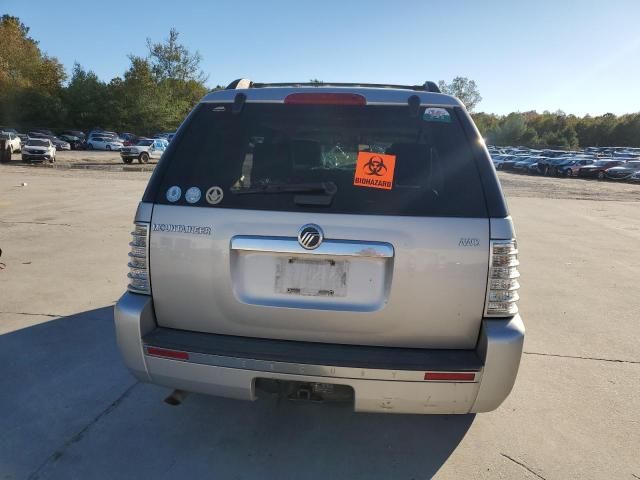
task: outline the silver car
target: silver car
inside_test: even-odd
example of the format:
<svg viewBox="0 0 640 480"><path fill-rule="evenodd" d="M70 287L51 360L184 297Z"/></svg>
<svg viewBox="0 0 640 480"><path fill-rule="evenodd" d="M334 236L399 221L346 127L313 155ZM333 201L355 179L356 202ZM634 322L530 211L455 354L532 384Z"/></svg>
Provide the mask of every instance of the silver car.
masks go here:
<svg viewBox="0 0 640 480"><path fill-rule="evenodd" d="M524 327L518 312L518 253L513 226L487 150L467 111L457 99L439 93L436 85L410 86L360 84L260 84L242 79L206 96L184 122L156 168L136 212L129 257L129 287L115 307L116 337L126 364L138 379L173 389L250 400L265 392L303 400L350 400L356 411L399 413L460 413L492 411L504 401L514 385L523 347Z"/></svg>

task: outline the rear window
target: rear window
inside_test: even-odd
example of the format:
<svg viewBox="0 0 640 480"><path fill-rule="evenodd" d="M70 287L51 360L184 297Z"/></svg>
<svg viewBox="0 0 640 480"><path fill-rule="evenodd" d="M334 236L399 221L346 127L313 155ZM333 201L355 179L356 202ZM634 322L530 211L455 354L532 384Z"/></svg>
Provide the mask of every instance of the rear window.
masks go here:
<svg viewBox="0 0 640 480"><path fill-rule="evenodd" d="M481 182L469 143L453 109L421 108L418 116L411 116L407 106L358 106L269 104L247 103L240 114L232 114L230 104L210 104L202 103L176 139L175 147L165 155L155 196L156 203L218 208L383 215L483 217L487 215ZM213 188L224 193L211 202L205 193ZM197 187L202 195L184 195L191 187Z"/></svg>

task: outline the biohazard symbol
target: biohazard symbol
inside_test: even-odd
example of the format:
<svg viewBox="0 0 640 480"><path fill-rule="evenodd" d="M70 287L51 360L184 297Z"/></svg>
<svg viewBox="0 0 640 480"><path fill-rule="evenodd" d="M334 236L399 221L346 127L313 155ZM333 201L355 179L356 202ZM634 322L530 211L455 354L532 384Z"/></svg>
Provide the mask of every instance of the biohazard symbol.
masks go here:
<svg viewBox="0 0 640 480"><path fill-rule="evenodd" d="M368 175L383 176L388 170L383 160L380 156L372 156L369 160L364 166Z"/></svg>
<svg viewBox="0 0 640 480"><path fill-rule="evenodd" d="M374 188L389 190L393 189L393 181L396 158L396 155L373 153L375 152L362 152L361 150L358 154L354 179L354 186Z"/></svg>

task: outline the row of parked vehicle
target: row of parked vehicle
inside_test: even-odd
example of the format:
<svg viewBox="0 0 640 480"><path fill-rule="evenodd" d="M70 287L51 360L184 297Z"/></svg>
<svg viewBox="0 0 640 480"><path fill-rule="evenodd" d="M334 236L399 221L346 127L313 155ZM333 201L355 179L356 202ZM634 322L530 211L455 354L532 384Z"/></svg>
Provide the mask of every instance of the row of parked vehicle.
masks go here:
<svg viewBox="0 0 640 480"><path fill-rule="evenodd" d="M608 147L591 147L581 151L547 150L536 150L523 147L499 147L489 146L489 151L496 169L518 173L549 176L566 177L596 178L602 180L626 180L632 182L640 182L640 149L636 148Z"/></svg>
<svg viewBox="0 0 640 480"><path fill-rule="evenodd" d="M136 159L141 163L145 163L152 159L160 157L173 137L173 132L158 133L152 138L138 136L134 134L125 132L120 134L102 129L94 129L87 134L78 130L67 130L56 135L50 129L39 129L21 133L14 128L0 127L0 140L4 140L9 156L14 153L21 153L23 161L29 162L36 161L44 161L55 162L56 152L62 150L95 150L120 151L123 163L130 163Z"/></svg>

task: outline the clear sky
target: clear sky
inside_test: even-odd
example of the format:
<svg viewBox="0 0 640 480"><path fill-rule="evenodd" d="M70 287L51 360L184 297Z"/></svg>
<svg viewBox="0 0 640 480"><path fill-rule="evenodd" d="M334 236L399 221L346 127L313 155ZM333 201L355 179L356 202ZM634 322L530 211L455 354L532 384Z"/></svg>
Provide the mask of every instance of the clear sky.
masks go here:
<svg viewBox="0 0 640 480"><path fill-rule="evenodd" d="M242 76L259 82L302 81L317 78L326 81L389 83L414 83L465 76L475 80L484 99L476 110L503 114L513 111L561 109L575 115L640 112L640 0L432 1L298 1L112 0L97 3L84 0L0 0L0 12L15 15L28 25L44 51L62 61L69 72L75 60L107 81L127 70L129 53L144 55L146 37L156 41L166 38L171 27L177 28L182 42L203 55L203 69L209 76L208 85L224 84Z"/></svg>

